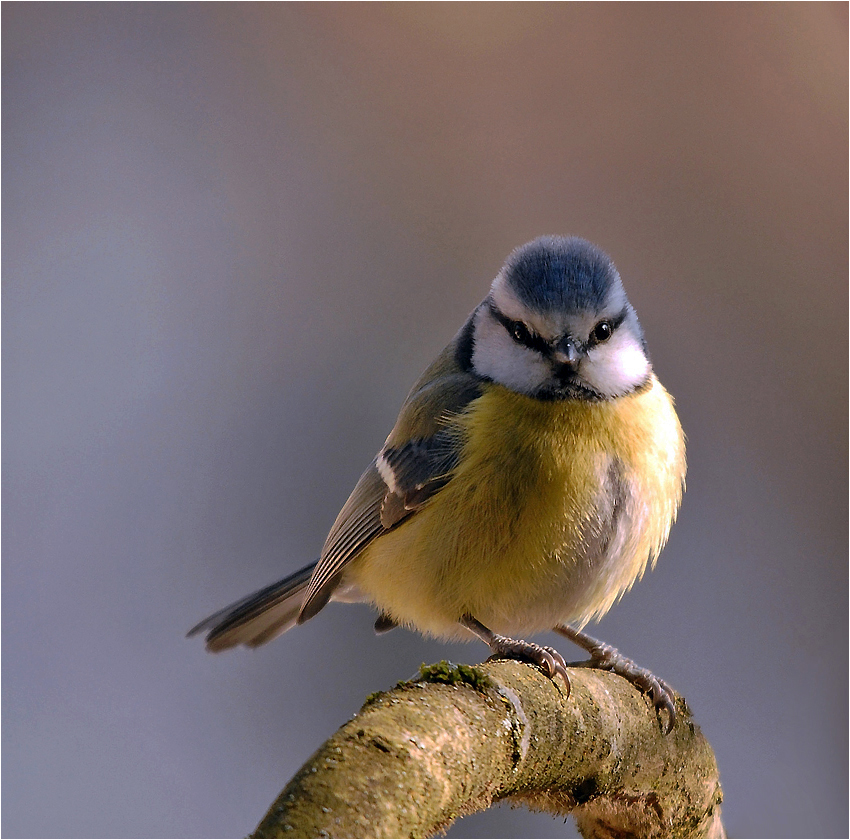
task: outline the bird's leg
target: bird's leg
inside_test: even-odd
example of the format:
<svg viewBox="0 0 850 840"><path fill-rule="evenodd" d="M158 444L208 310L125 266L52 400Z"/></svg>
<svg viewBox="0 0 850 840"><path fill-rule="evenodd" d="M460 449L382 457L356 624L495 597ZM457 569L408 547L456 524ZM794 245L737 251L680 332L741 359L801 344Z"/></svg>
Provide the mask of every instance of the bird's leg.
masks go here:
<svg viewBox="0 0 850 840"><path fill-rule="evenodd" d="M555 631L563 635L590 654L591 659L583 662L569 663L570 667L578 667L593 668L610 671L624 677L642 692L648 694L657 710L666 710L668 714L668 723L664 731L667 735L676 723L676 715L673 691L664 681L656 677L647 669L640 667L632 660L620 654L616 648L601 642L582 632L564 625L554 627Z"/></svg>
<svg viewBox="0 0 850 840"><path fill-rule="evenodd" d="M571 687L570 681L566 668L566 663L558 651L553 648L521 640L512 639L495 633L485 626L472 616L467 614L460 619L460 623L488 645L496 657L514 659L531 663L541 667L549 678L554 679L556 675L560 675L565 683L568 697Z"/></svg>

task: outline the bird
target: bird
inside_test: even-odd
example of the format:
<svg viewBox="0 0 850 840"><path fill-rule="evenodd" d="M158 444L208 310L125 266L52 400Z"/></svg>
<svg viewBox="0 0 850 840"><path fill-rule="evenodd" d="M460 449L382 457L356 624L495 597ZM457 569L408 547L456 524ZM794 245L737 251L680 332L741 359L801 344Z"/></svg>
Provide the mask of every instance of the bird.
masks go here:
<svg viewBox="0 0 850 840"><path fill-rule="evenodd" d="M624 676L668 714L668 732L676 720L673 691L667 683L582 630L589 621L597 620L654 564L676 518L684 490L686 467L684 434L671 398L654 373L644 334L612 259L601 248L577 236L542 236L510 252L486 294L455 336L414 384L383 447L362 474L332 526L317 561L207 617L189 631L189 636L205 632L207 649L215 652L241 645L255 647L314 617L329 601L366 602L377 610L376 632L402 626L443 640L483 640L495 656L527 661L570 689L568 665L557 649L523 639L553 629L589 652L590 659L569 666L608 669Z"/></svg>

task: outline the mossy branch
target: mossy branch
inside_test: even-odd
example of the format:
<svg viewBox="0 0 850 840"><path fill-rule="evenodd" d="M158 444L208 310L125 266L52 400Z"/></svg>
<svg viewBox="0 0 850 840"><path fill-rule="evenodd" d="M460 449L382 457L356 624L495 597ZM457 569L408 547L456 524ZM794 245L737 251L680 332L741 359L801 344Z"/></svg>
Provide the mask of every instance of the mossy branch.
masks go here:
<svg viewBox="0 0 850 840"><path fill-rule="evenodd" d="M561 815L572 813L584 837L725 837L720 814L721 790L713 751L693 721L684 699L677 698L678 723L669 735L662 734L662 723L649 701L622 678L607 672L571 668L572 692L568 699L560 683L551 681L532 666L512 661L491 661L476 667L441 664L422 668L421 679L369 697L362 710L323 745L287 785L256 830L254 837L427 837L444 830L456 819L504 800Z"/></svg>

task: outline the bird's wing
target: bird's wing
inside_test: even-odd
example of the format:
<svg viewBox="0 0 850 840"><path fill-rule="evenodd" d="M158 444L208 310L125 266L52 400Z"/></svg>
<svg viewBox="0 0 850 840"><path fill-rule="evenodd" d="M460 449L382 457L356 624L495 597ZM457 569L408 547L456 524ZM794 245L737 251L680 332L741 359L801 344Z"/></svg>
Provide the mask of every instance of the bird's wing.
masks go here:
<svg viewBox="0 0 850 840"><path fill-rule="evenodd" d="M482 381L459 366L453 342L421 377L404 404L394 428L380 452L361 477L332 527L307 590L298 621L303 622L313 616L326 604L339 581L343 568L373 540L410 517L450 481L464 442L457 424L452 422L481 393Z"/></svg>

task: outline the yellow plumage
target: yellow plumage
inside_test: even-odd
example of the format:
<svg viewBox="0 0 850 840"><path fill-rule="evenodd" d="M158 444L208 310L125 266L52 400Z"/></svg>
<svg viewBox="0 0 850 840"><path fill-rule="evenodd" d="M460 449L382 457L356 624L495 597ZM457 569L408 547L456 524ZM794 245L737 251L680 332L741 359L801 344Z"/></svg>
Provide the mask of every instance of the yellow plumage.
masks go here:
<svg viewBox="0 0 850 840"><path fill-rule="evenodd" d="M466 410L446 421L463 441L462 453L451 481L414 516L366 547L347 569L345 578L391 618L442 638L469 638L457 621L467 613L500 634L531 634L570 622L581 625L605 613L655 559L666 540L681 499L685 470L684 437L669 395L652 374L646 386L627 396L611 401L541 401L490 383Z"/></svg>

